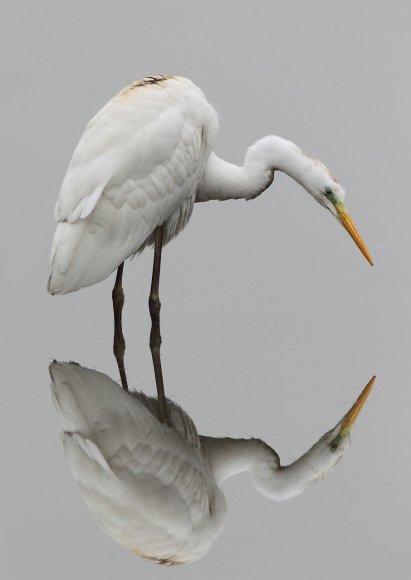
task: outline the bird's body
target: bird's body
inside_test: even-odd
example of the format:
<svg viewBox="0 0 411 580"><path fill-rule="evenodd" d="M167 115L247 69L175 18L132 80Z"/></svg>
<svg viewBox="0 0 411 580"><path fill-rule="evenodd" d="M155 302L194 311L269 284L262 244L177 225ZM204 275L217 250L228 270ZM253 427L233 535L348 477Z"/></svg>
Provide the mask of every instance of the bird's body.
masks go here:
<svg viewBox="0 0 411 580"><path fill-rule="evenodd" d="M79 485L84 500L105 531L114 539L138 555L168 564L189 562L202 556L220 533L225 520L226 506L223 494L215 483L209 465L205 460L195 425L180 407L168 401L169 424L159 422L157 401L140 393L129 394L104 374L72 364L53 364L51 368L54 401L62 425L64 450L72 472Z"/></svg>
<svg viewBox="0 0 411 580"><path fill-rule="evenodd" d="M181 564L190 562L204 555L221 532L226 518L226 504L221 487L222 481L237 473L248 471L256 488L268 498L281 501L299 494L309 485L323 478L341 458L349 446L349 431L371 388L370 383L352 408L336 426L328 432L298 460L286 467L281 466L278 454L260 439L215 438L199 436L192 419L176 404L168 400L168 422L163 424L159 419L158 401L141 393L128 393L104 374L70 363L55 363L50 364L53 398L62 428L65 453L84 500L104 530L114 539L140 556L165 564Z"/></svg>
<svg viewBox="0 0 411 580"><path fill-rule="evenodd" d="M110 100L89 123L75 151L63 183L55 211L58 224L52 246L49 292L64 294L103 280L123 262L152 242L152 234L158 225L165 224L164 243L168 242L185 226L191 215L193 206L206 163L217 137L218 125L216 114L199 89L188 79L160 76L136 82Z"/></svg>
<svg viewBox="0 0 411 580"><path fill-rule="evenodd" d="M54 385L52 390L56 408L63 428L63 441L65 453L84 500L105 531L115 540L138 555L168 564L187 562L201 557L220 533L225 519L226 506L223 494L214 482L209 465L205 461L196 427L186 413L178 406L168 401L169 423L165 424L159 421L157 400L140 393L129 394L104 374L72 364L52 364L51 372Z"/></svg>
<svg viewBox="0 0 411 580"><path fill-rule="evenodd" d="M164 224L164 244L182 230L190 218L194 203L199 201L254 198L271 184L275 170L284 171L299 183L318 201L332 212L348 229L343 205L345 192L323 164L307 156L294 143L272 135L258 141L248 150L242 168L224 161L212 152L218 137L218 121L216 113L199 88L191 81L182 77L157 75L135 82L111 99L88 124L76 148L66 174L55 209L58 224L52 243L48 289L51 294L65 294L96 283L104 279L128 258L152 243L155 229ZM349 230L365 255L370 258L358 234Z"/></svg>

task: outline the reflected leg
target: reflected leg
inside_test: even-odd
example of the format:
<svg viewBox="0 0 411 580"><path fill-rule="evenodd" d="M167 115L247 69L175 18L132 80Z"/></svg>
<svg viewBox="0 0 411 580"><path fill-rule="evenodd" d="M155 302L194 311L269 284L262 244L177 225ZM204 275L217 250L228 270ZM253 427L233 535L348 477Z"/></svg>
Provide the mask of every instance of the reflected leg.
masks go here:
<svg viewBox="0 0 411 580"><path fill-rule="evenodd" d="M150 338L150 346L153 362L160 412L160 421L165 422L167 418L167 412L161 363L160 354L161 339L160 328L160 312L161 304L159 298L159 285L161 261L161 257L163 241L164 225L157 227L155 231L155 240L154 257L152 279L151 289L149 299L149 307L152 323Z"/></svg>
<svg viewBox="0 0 411 580"><path fill-rule="evenodd" d="M112 296L114 316L114 335L113 350L117 363L121 379L123 389L128 390L128 386L124 364L125 342L122 330L122 312L124 301L124 294L122 286L122 278L124 263L123 263L118 267L114 288L113 286Z"/></svg>

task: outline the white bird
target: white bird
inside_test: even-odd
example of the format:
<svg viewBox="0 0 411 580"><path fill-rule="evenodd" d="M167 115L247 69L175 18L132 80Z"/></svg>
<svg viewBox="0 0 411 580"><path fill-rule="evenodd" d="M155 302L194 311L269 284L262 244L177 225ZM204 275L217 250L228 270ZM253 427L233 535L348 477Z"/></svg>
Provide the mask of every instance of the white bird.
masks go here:
<svg viewBox="0 0 411 580"><path fill-rule="evenodd" d="M262 440L200 437L192 420L178 405L167 399L169 421L162 423L159 419L158 400L137 392L129 393L104 374L70 363L54 363L50 365L53 398L62 429L65 454L84 500L102 528L115 540L138 555L167 565L189 563L203 556L221 532L226 518L226 503L220 486L224 480L240 472L248 471L256 489L270 499L280 501L296 496L313 483L324 478L343 456L350 444L350 430L371 390L375 377L371 379L355 403L339 422L302 456L290 465L281 467L279 455Z"/></svg>
<svg viewBox="0 0 411 580"><path fill-rule="evenodd" d="M321 162L304 154L300 148L290 141L271 135L258 141L247 150L243 167L239 167L219 158L213 151L218 135L218 121L216 113L199 88L187 78L168 75L157 75L134 82L109 101L88 124L75 150L62 185L55 209L55 216L58 221L51 248L48 289L51 294L66 294L101 281L118 268L113 294L115 329L114 350L125 388L124 357L124 342L121 326L121 315L124 298L122 287L123 262L150 245L156 246L150 302L150 308L153 324L150 342L158 380L162 382L159 349L161 341L158 324L160 307L158 292L160 270L161 248L184 228L191 215L194 203L212 200L254 199L271 184L276 170L284 172L303 186L314 199L331 212L344 226L368 261L372 264L371 257L344 205L345 191Z"/></svg>

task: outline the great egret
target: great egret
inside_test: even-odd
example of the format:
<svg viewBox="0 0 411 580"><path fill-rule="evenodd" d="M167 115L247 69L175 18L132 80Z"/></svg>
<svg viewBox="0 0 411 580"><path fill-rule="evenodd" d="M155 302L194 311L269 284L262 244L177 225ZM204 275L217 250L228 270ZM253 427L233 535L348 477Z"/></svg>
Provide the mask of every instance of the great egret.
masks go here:
<svg viewBox="0 0 411 580"><path fill-rule="evenodd" d="M371 265L371 257L344 204L345 191L321 162L306 155L293 142L271 135L258 141L247 150L243 167L239 167L220 159L213 151L218 136L218 121L216 113L199 88L187 78L168 75L156 75L134 82L111 99L89 122L75 150L62 185L54 214L58 222L51 248L48 289L51 294L66 294L101 281L118 268L113 292L113 302L115 325L114 352L119 366L123 387L127 388L124 366L124 342L121 321L124 298L122 283L123 264L126 259L140 252L148 245L156 246L149 304L152 321L150 342L159 394L163 392L160 355L159 311L159 283L161 247L182 230L190 218L194 203L211 200L254 199L271 184L276 170L284 172L303 186L314 199L331 212L343 225Z"/></svg>
<svg viewBox="0 0 411 580"><path fill-rule="evenodd" d="M179 564L188 563L204 555L221 532L226 516L226 503L220 486L224 480L240 472L248 471L256 489L270 499L282 501L300 494L305 488L326 476L349 448L351 429L374 384L374 376L345 416L299 459L287 466L281 466L279 455L262 440L221 438L199 436L192 420L178 405L167 399L168 420L165 424L159 420L160 412L157 400L138 392L128 393L105 374L70 363L54 363L50 365L53 399L62 428L65 454L84 500L103 529L114 539L134 553L162 564Z"/></svg>

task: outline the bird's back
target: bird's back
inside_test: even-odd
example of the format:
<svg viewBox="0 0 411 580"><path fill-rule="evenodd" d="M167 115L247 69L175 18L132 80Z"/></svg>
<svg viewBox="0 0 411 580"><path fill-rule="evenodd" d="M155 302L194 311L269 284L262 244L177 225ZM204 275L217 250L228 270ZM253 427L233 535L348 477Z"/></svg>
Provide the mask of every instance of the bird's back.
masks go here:
<svg viewBox="0 0 411 580"><path fill-rule="evenodd" d="M216 115L199 88L186 78L158 75L134 82L110 100L88 124L76 148L64 179L55 210L58 223L51 248L49 288L50 293L67 293L103 280L125 260L151 243L151 236L158 224L166 223L165 242L173 238L186 224L191 214L193 205L206 162L217 137L218 123Z"/></svg>

